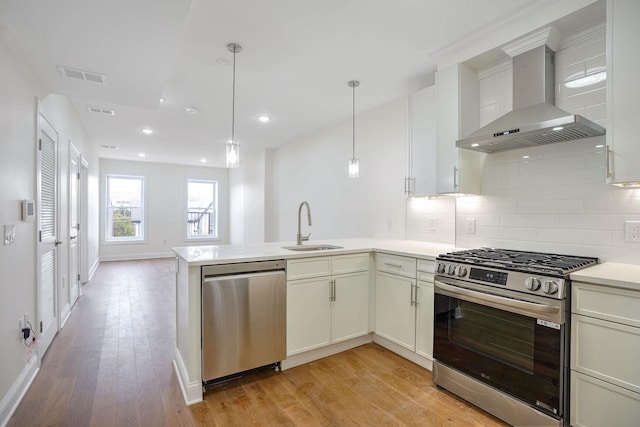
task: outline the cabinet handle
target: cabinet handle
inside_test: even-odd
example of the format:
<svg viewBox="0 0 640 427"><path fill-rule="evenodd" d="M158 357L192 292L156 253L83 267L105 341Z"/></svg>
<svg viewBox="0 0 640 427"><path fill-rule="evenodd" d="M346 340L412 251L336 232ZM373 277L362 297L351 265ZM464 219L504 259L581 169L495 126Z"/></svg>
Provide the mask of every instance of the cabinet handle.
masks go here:
<svg viewBox="0 0 640 427"><path fill-rule="evenodd" d="M410 302L411 306L413 306L415 305L414 294L414 290L415 286L412 282L411 287L410 298Z"/></svg>
<svg viewBox="0 0 640 427"><path fill-rule="evenodd" d="M330 283L330 302L334 302L336 301L335 288L335 280L331 280Z"/></svg>
<svg viewBox="0 0 640 427"><path fill-rule="evenodd" d="M610 146L606 145L606 176L609 180L610 179L612 178L612 174L611 159L611 151Z"/></svg>
<svg viewBox="0 0 640 427"><path fill-rule="evenodd" d="M458 187L457 180L457 173L458 169L454 164L453 169L453 187L454 189Z"/></svg>
<svg viewBox="0 0 640 427"><path fill-rule="evenodd" d="M389 267L402 268L402 265L394 263L384 262L384 265Z"/></svg>
<svg viewBox="0 0 640 427"><path fill-rule="evenodd" d="M419 304L418 297L418 293L419 287L416 283L415 288L415 292L414 305L417 307Z"/></svg>

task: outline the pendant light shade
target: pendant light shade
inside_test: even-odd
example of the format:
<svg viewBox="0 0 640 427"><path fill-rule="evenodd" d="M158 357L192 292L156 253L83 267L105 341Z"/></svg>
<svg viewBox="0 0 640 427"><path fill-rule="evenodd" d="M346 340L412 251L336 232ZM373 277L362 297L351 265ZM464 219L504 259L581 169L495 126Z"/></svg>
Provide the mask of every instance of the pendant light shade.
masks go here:
<svg viewBox="0 0 640 427"><path fill-rule="evenodd" d="M226 142L226 164L228 168L235 168L239 167L240 154L239 151L239 145L235 138L235 91L236 69L236 54L242 51L242 47L238 44L234 43L227 43L227 49L233 53L233 69L232 92L232 114L231 135L231 139Z"/></svg>
<svg viewBox="0 0 640 427"><path fill-rule="evenodd" d="M355 88L359 86L359 81L353 80L348 82L348 86L352 88L353 95L352 98L352 158L348 162L348 178L359 178L359 162L357 158L355 158Z"/></svg>

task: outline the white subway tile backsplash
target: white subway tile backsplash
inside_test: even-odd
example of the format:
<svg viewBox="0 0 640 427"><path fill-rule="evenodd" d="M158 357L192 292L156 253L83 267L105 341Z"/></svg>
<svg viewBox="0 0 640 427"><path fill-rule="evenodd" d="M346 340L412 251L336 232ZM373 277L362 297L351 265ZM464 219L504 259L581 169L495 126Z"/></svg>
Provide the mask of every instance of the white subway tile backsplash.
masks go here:
<svg viewBox="0 0 640 427"><path fill-rule="evenodd" d="M549 215L545 214L531 215L521 215L505 214L500 216L500 226L507 227L526 227L549 228L557 228L560 223L560 215L554 214Z"/></svg>
<svg viewBox="0 0 640 427"><path fill-rule="evenodd" d="M518 208L517 210L518 214L547 214L545 215L554 214L580 214L584 212L583 200L522 200L518 202Z"/></svg>
<svg viewBox="0 0 640 427"><path fill-rule="evenodd" d="M603 230L571 229L539 229L539 240L545 242L565 243L585 245L610 246L612 242L612 235L610 231Z"/></svg>
<svg viewBox="0 0 640 427"><path fill-rule="evenodd" d="M483 230L483 234L486 239L518 240L538 240L539 228L511 227L485 227Z"/></svg>

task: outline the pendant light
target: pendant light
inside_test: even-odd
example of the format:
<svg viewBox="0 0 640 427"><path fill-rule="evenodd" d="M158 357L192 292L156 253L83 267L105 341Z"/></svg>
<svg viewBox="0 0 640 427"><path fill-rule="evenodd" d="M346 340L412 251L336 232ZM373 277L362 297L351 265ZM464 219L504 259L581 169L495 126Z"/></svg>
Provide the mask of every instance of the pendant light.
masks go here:
<svg viewBox="0 0 640 427"><path fill-rule="evenodd" d="M233 69L232 92L232 116L231 135L231 139L226 142L226 164L228 168L239 168L239 145L235 138L235 90L236 68L236 54L241 52L242 48L239 44L233 43L227 43L227 49L233 53Z"/></svg>
<svg viewBox="0 0 640 427"><path fill-rule="evenodd" d="M353 80L348 82L348 86L352 88L353 93L352 102L352 158L348 162L348 178L359 178L359 163L357 158L355 158L355 88L359 86L359 81Z"/></svg>

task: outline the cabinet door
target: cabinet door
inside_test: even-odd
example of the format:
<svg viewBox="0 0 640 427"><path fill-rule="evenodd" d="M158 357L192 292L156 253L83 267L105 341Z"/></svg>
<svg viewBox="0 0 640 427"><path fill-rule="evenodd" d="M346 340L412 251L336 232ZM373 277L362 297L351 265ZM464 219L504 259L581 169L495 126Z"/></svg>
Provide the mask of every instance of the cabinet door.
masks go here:
<svg viewBox="0 0 640 427"><path fill-rule="evenodd" d="M571 336L572 345L571 354L571 369L584 373L635 392L640 394L640 369L638 369L638 354L640 354L640 328L633 327L580 315L572 315Z"/></svg>
<svg viewBox="0 0 640 427"><path fill-rule="evenodd" d="M433 282L418 281L418 286L416 324L416 352L420 355L432 359L433 357L433 328L434 306L434 287Z"/></svg>
<svg viewBox="0 0 640 427"><path fill-rule="evenodd" d="M336 276L332 277L335 282L335 299L332 303L331 336L331 342L334 343L360 336L365 335L369 332L368 328L369 312L369 274L367 270L366 272Z"/></svg>
<svg viewBox="0 0 640 427"><path fill-rule="evenodd" d="M640 15L640 3L636 0L608 0L606 16L607 60L607 122L606 139L609 150L608 183L640 182L640 171L637 160L640 156L640 146L637 135L637 103L640 98L640 86L637 82L637 78L640 61L637 54L629 54L637 50L637 45L640 38L640 27L637 22Z"/></svg>
<svg viewBox="0 0 640 427"><path fill-rule="evenodd" d="M414 351L415 345L415 307L412 303L412 294L415 280L404 277L378 272L376 279L376 334L410 350Z"/></svg>
<svg viewBox="0 0 640 427"><path fill-rule="evenodd" d="M438 133L437 112L437 96L435 84L412 94L409 98L409 145L409 167L408 176L411 180L409 195L417 197L436 194L436 170L437 164L436 160Z"/></svg>
<svg viewBox="0 0 640 427"><path fill-rule="evenodd" d="M572 426L581 427L618 427L637 426L640 419L640 394L632 392L628 390L580 373L571 371L571 415L570 420Z"/></svg>
<svg viewBox="0 0 640 427"><path fill-rule="evenodd" d="M331 308L330 301L331 286L329 276L315 279L291 281L287 282L287 352L288 356L325 346L330 343Z"/></svg>
<svg viewBox="0 0 640 427"><path fill-rule="evenodd" d="M455 141L479 128L479 81L474 71L462 64L455 64L437 72L436 79L438 114L438 159L437 192L441 194L456 193L479 194L480 190L480 176L482 164L486 156L484 153L458 149Z"/></svg>

